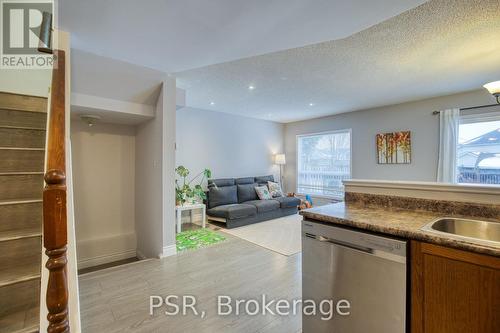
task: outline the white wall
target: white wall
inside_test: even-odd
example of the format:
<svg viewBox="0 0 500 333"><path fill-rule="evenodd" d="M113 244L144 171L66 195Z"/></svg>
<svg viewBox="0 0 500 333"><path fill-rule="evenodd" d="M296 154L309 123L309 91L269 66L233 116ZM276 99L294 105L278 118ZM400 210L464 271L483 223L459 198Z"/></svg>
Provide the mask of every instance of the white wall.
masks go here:
<svg viewBox="0 0 500 333"><path fill-rule="evenodd" d="M136 136L136 171L135 176L137 180L136 189L135 218L137 222L137 248L139 257L157 257L161 254L162 244L162 187L161 183L162 177L162 126L163 90L160 94L155 118L142 124L137 127Z"/></svg>
<svg viewBox="0 0 500 333"><path fill-rule="evenodd" d="M157 103L155 118L138 126L136 134L136 196L136 212L135 216L136 222L138 256L143 257L160 257L175 254L175 193L174 189L175 143L175 121L176 117L175 108L176 80L172 77L165 77Z"/></svg>
<svg viewBox="0 0 500 333"><path fill-rule="evenodd" d="M136 256L135 205L135 128L130 126L99 123L92 127L88 127L82 120L72 120L71 127L71 136L73 167L75 212L78 262L80 268L87 267Z"/></svg>
<svg viewBox="0 0 500 333"><path fill-rule="evenodd" d="M162 162L163 170L162 175L163 185L162 220L163 228L162 257L169 256L176 253L176 234L175 211L175 169L176 161L175 156L176 134L177 130L176 125L176 102L177 96L176 79L169 75L164 81L162 88L162 101L161 105L163 109L163 117L162 121L163 125L162 138Z"/></svg>
<svg viewBox="0 0 500 333"><path fill-rule="evenodd" d="M207 168L211 169L213 178L254 176L272 174L277 177L279 173L278 166L273 164L273 155L283 152L284 147L283 143L284 125L279 123L232 115L224 113L190 108L182 108L177 111L176 165L183 165L189 169L193 175Z"/></svg>
<svg viewBox="0 0 500 333"><path fill-rule="evenodd" d="M285 174L287 190L296 190L296 135L327 131L352 128L352 178L361 179L428 181L436 181L439 134L439 116L432 115L432 111L455 107L467 107L494 103L492 96L484 90L470 92L440 97L419 101L390 106L371 109L286 124L285 129L285 147L287 162ZM377 165L376 158L375 134L395 131L410 130L412 143L412 162L408 165Z"/></svg>
<svg viewBox="0 0 500 333"><path fill-rule="evenodd" d="M49 93L49 88L51 84L52 70L30 70L0 69L0 91L28 95L44 97L48 97Z"/></svg>

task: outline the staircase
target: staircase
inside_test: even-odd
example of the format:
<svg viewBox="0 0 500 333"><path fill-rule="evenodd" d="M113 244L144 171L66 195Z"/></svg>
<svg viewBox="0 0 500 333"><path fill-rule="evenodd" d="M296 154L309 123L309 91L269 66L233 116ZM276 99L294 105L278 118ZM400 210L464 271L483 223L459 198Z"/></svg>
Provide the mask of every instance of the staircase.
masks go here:
<svg viewBox="0 0 500 333"><path fill-rule="evenodd" d="M42 212L42 200L47 112L47 98L19 95L0 92L0 333L14 333L38 332L39 321L40 295Z"/></svg>

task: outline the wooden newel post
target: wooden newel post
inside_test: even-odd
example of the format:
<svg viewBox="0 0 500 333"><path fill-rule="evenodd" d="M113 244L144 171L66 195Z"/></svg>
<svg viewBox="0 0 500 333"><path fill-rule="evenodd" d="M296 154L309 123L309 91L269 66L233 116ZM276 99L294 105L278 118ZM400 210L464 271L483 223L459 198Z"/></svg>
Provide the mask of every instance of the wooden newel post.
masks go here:
<svg viewBox="0 0 500 333"><path fill-rule="evenodd" d="M43 232L45 252L48 257L46 265L49 275L47 287L46 302L48 313L47 318L49 322L47 333L69 333L67 266L67 217L66 194L65 157L65 65L64 52L58 50L54 52L56 65L53 71L51 90L51 104L48 122L47 159L46 172L44 177L46 184L43 194Z"/></svg>
<svg viewBox="0 0 500 333"><path fill-rule="evenodd" d="M44 207L44 242L45 252L48 257L46 267L49 271L49 276L47 288L46 303L48 311L47 318L49 322L48 333L56 333L69 332L68 309L68 293L66 268L67 260L66 254L67 244L66 196L65 176L60 170L50 170L45 175L46 186L43 193Z"/></svg>

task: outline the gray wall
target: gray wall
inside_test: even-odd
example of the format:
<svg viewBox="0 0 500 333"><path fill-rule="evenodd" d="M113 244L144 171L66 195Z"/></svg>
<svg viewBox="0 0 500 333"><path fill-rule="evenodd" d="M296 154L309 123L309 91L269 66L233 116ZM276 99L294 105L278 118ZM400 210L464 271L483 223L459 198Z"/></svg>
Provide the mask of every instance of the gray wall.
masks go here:
<svg viewBox="0 0 500 333"><path fill-rule="evenodd" d="M190 108L182 108L177 111L176 152L176 164L186 166L194 174L199 172L206 168L212 169L213 178L254 176L258 175L273 174L277 176L279 172L278 166L273 164L273 155L283 152L284 125L274 122L232 115L224 113Z"/></svg>
<svg viewBox="0 0 500 333"><path fill-rule="evenodd" d="M131 126L102 123L89 128L84 122L75 118L71 123L71 141L74 190L75 212L78 265L82 268L136 256L135 205L135 128Z"/></svg>
<svg viewBox="0 0 500 333"><path fill-rule="evenodd" d="M294 191L296 187L296 135L351 128L352 132L352 178L363 179L396 180L425 181L436 181L439 138L439 117L431 114L433 110L439 110L454 107L462 107L492 104L495 100L484 90L470 92L440 97L408 103L365 110L286 124L285 129L285 150L287 161L285 172L285 183L287 191ZM412 163L408 165L377 165L376 158L375 134L395 131L410 130L412 142Z"/></svg>

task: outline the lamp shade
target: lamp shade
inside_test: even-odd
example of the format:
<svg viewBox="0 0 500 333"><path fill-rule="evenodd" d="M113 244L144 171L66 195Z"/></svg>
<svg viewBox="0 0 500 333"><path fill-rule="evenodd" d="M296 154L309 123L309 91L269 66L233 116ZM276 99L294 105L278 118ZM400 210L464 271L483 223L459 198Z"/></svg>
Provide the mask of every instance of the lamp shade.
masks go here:
<svg viewBox="0 0 500 333"><path fill-rule="evenodd" d="M280 165L285 165L286 163L285 154L276 154L275 157L275 164Z"/></svg>
<svg viewBox="0 0 500 333"><path fill-rule="evenodd" d="M492 95L496 96L500 95L500 81L494 81L496 82L491 82L484 85L483 87L487 89Z"/></svg>

